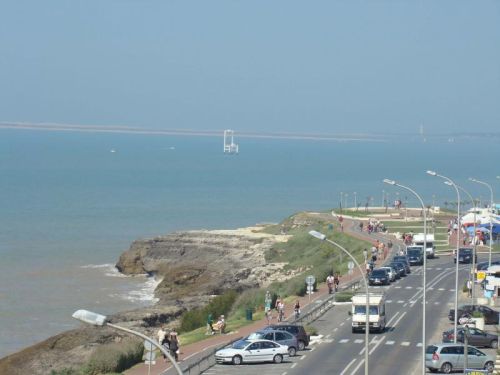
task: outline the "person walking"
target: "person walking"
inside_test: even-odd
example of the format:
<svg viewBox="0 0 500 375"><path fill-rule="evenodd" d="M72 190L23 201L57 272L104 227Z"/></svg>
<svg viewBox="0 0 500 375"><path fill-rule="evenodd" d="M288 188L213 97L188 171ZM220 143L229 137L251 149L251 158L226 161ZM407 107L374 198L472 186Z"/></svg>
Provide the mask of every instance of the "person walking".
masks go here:
<svg viewBox="0 0 500 375"><path fill-rule="evenodd" d="M329 274L326 279L327 284L329 293L330 294L334 293L333 292L334 278L332 274Z"/></svg>
<svg viewBox="0 0 500 375"><path fill-rule="evenodd" d="M335 292L339 291L338 290L338 288L340 280L340 276L338 272L336 272L334 276L334 280L333 280L334 282Z"/></svg>
<svg viewBox="0 0 500 375"><path fill-rule="evenodd" d="M209 313L207 317L207 326L206 335L210 335L214 334L213 323L214 321L212 313Z"/></svg>
<svg viewBox="0 0 500 375"><path fill-rule="evenodd" d="M176 362L178 362L179 346L179 345L177 333L174 328L170 333L170 355L174 358Z"/></svg>
<svg viewBox="0 0 500 375"><path fill-rule="evenodd" d="M468 297L471 298L472 298L472 292L473 284L471 279L468 279L467 282L466 286L467 286L468 293Z"/></svg>

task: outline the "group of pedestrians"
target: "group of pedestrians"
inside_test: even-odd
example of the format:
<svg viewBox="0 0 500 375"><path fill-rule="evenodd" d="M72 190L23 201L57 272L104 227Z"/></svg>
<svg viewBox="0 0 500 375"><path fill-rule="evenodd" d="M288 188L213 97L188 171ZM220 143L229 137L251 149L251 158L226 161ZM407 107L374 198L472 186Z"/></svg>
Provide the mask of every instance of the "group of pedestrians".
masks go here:
<svg viewBox="0 0 500 375"><path fill-rule="evenodd" d="M178 359L179 349L180 349L178 337L177 333L174 328L167 333L165 326L161 326L157 334L159 344L166 349L175 360L177 363ZM163 355L166 362L167 360L166 355Z"/></svg>
<svg viewBox="0 0 500 375"><path fill-rule="evenodd" d="M385 225L381 222L377 220L373 219L369 219L368 223L366 225L366 230L368 234L370 234L374 232L385 232L386 230ZM359 226L359 230L362 231L365 225L362 221L360 221Z"/></svg>

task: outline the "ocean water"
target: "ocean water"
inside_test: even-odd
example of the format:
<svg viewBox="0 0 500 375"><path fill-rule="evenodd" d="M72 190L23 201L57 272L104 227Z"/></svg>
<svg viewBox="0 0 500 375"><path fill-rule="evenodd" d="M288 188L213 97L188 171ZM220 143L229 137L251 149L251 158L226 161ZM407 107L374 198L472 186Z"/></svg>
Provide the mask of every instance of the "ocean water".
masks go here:
<svg viewBox="0 0 500 375"><path fill-rule="evenodd" d="M382 183L383 178L395 179L417 190L429 204L434 200L437 205L457 200L454 192L440 180L424 174L428 168L453 178L476 196L488 201L489 193L484 187L466 182L469 176L491 182L497 191L498 185L493 168L500 155L498 144L490 139L449 142L437 141L344 142L264 139L237 139L241 149L239 155L225 155L222 151L222 138L59 132L0 130L0 357L79 324L70 317L75 310L83 308L106 314L154 303L153 291L157 281L141 277L124 277L116 272L113 265L134 239L164 234L177 230L195 229L236 228L262 222L276 222L300 210L323 210L338 206L342 194L344 204L353 205L355 195L357 203L381 206L385 193L390 201L399 198L411 205L417 204L413 197Z"/></svg>

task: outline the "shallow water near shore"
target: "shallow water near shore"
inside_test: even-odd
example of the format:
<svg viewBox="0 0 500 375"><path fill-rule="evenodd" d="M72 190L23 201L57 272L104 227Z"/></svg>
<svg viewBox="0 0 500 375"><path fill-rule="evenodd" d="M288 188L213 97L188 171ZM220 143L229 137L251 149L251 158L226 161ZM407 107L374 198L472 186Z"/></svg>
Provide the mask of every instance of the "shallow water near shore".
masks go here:
<svg viewBox="0 0 500 375"><path fill-rule="evenodd" d="M457 201L450 188L425 174L425 170L432 169L454 178L475 196L488 200L490 195L480 187L466 183L470 176L496 184L489 165L500 157L497 145L491 140L459 142L341 142L259 139L235 139L240 145L240 155L223 155L221 138L50 132L2 130L0 140L1 201L0 220L0 357L79 324L70 317L75 310L83 308L106 314L154 303L152 292L157 281L143 277L122 277L112 268L119 256L134 239L159 235L177 230L196 229L236 228L262 222L277 222L299 210L323 210L338 206L341 192L345 205L354 206L354 196L359 204L382 205L383 193L389 192L388 201L398 198L416 206L415 199L382 183L383 178L396 179L420 192L429 204Z"/></svg>

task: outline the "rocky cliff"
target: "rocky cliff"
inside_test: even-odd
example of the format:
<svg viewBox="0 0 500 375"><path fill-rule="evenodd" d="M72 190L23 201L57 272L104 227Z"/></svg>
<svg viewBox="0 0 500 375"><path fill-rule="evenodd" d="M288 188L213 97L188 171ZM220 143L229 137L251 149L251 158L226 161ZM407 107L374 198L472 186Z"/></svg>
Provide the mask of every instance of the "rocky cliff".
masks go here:
<svg viewBox="0 0 500 375"><path fill-rule="evenodd" d="M207 303L211 295L220 294L229 289L240 290L253 287L264 286L276 280L281 280L294 276L293 272L283 272L284 264L266 264L265 252L277 242L288 241L288 236L262 233L260 227L235 230L205 230L178 232L151 239L138 240L132 243L131 247L121 255L116 266L123 273L129 275L148 273L162 279L155 292L160 301L155 306L116 314L110 317L112 322L137 330L152 336L160 323L174 324L177 318L186 310L201 306ZM115 331L101 328L82 327L76 330L68 331L0 360L0 374L48 374L51 370L80 365L86 362L92 353L102 344L121 340L122 336Z"/></svg>

